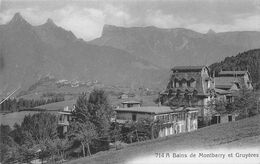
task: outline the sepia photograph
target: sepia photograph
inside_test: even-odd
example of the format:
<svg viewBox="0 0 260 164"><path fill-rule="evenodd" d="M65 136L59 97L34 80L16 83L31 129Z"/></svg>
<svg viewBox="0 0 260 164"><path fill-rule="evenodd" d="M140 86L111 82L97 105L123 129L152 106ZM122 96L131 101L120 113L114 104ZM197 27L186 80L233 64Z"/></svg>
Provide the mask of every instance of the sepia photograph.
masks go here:
<svg viewBox="0 0 260 164"><path fill-rule="evenodd" d="M0 0L0 164L203 164L260 164L260 0Z"/></svg>

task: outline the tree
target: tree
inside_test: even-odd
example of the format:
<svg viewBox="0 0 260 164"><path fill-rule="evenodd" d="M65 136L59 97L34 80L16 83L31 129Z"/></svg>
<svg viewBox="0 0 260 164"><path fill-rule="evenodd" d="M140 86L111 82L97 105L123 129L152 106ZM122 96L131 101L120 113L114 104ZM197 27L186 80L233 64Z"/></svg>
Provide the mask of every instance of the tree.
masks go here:
<svg viewBox="0 0 260 164"><path fill-rule="evenodd" d="M39 144L49 139L52 139L50 140L57 138L57 127L58 125L56 116L46 112L42 112L40 113L39 113L32 115L25 116L25 117L21 125L21 127L25 136L25 139L27 143L32 145L35 144Z"/></svg>
<svg viewBox="0 0 260 164"><path fill-rule="evenodd" d="M51 155L50 152L53 150L50 147L49 143L53 140L57 139L58 138L57 131L58 124L56 116L46 112L43 112L32 115L25 116L25 117L21 125L22 134L24 138L24 143L25 144L21 145L30 150L28 152L32 154L28 154L29 156L33 155L34 156L38 150L39 151L41 159L42 158L47 157Z"/></svg>
<svg viewBox="0 0 260 164"><path fill-rule="evenodd" d="M87 145L87 149L88 155L91 155L90 146L90 145L93 141L93 140L97 138L97 133L95 127L92 123L88 121L84 123L79 122L75 121L71 123L69 127L69 137L74 138L72 139L80 141L82 148L84 158L86 154L85 152L85 148Z"/></svg>
<svg viewBox="0 0 260 164"><path fill-rule="evenodd" d="M61 160L65 159L64 158L64 153L66 149L67 149L69 145L68 143L69 143L67 138L62 139L58 138L56 138L52 140L48 140L45 145L46 145L46 149L50 154L52 162L53 161L62 159Z"/></svg>
<svg viewBox="0 0 260 164"><path fill-rule="evenodd" d="M96 151L103 150L107 149L108 147L109 142L108 142L111 119L113 112L112 108L108 100L108 98L106 94L103 90L98 89L94 89L88 97L86 93L82 93L79 97L76 103L75 108L72 115L76 122L82 123L86 123L90 124L90 123L95 127L98 137L102 139L107 141L105 142L99 140L95 140L92 145L92 146L96 148Z"/></svg>
<svg viewBox="0 0 260 164"><path fill-rule="evenodd" d="M2 162L6 159L8 154L7 155L8 150L10 147L12 143L12 140L9 135L11 131L11 130L10 126L6 125L2 125L1 123L0 128L0 154L1 152L0 157L0 162Z"/></svg>
<svg viewBox="0 0 260 164"><path fill-rule="evenodd" d="M222 98L214 98L216 99L212 99L208 102L208 106L210 110L209 114L210 112L210 116L211 115L218 113L219 114L223 114L231 112L232 111L227 110L227 104L226 100L225 100Z"/></svg>
<svg viewBox="0 0 260 164"><path fill-rule="evenodd" d="M252 116L258 113L257 108L257 97L255 93L251 90L248 90L243 88L243 89L240 90L236 96L234 96L234 101L227 106L233 111L237 111L239 113L239 117L241 118L248 117Z"/></svg>

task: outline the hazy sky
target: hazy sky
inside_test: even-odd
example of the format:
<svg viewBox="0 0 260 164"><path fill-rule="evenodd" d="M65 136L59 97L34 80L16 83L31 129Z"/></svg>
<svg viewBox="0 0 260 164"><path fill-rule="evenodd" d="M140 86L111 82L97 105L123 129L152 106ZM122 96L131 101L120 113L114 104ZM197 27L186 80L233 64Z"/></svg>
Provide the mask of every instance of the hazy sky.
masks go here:
<svg viewBox="0 0 260 164"><path fill-rule="evenodd" d="M104 24L109 24L128 27L135 26L154 26L162 28L176 28L180 27L187 28L200 32L206 33L210 28L217 32L228 31L239 31L243 30L252 31L260 31L260 0L167 0L169 1L163 0L158 1L154 0L150 1L132 0L44 0L0 0L0 24L3 24L9 21L16 12L20 12L27 21L34 25L43 24L47 18L53 19L56 24L68 30L70 30L77 36L86 40L90 40L100 36Z"/></svg>

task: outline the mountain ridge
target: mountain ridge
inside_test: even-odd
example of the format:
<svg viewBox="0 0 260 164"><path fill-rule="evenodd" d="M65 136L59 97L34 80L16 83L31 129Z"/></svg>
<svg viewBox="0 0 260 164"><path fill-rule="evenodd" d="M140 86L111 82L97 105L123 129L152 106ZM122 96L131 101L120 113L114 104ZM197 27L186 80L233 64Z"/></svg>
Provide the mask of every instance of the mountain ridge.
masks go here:
<svg viewBox="0 0 260 164"><path fill-rule="evenodd" d="M105 45L117 48L122 49L136 56L142 57L152 63L165 68L169 68L175 65L208 65L230 56L250 49L254 49L260 47L260 32L256 31L245 31L223 32L217 33L212 30L205 34L183 28L164 29L152 26L144 27L121 27L110 25L104 25L103 31L101 37L88 42L97 45ZM187 62L188 58L193 60L193 63Z"/></svg>
<svg viewBox="0 0 260 164"><path fill-rule="evenodd" d="M105 25L103 32L101 37L90 41L85 41L77 37L70 31L56 25L53 20L47 19L45 23L37 26L33 26L24 19L18 12L8 23L0 26L0 91L9 91L21 84L24 87L28 86L46 75L50 75L54 76L58 79L79 80L87 81L92 80L97 80L106 84L112 84L125 85L133 87L143 86L164 87L167 80L170 68L177 65L208 65L229 56L243 52L249 48L260 47L260 32L233 32L204 34L187 29L182 28L168 29L163 29L152 26L144 27L119 27L112 25Z"/></svg>
<svg viewBox="0 0 260 164"><path fill-rule="evenodd" d="M145 85L151 85L160 83L160 78L156 80L156 77L160 76L162 71L159 67L129 53L123 50L108 46L92 45L78 38L70 31L68 31L58 26L52 21L49 19L44 24L37 26L32 26L24 20L20 14L15 14L12 20L6 24L0 26L0 60L1 65L0 70L0 84L1 92L10 91L20 85L24 88L28 87L42 77L49 75L55 76L58 79L65 79L72 80L74 79L86 81L91 80L97 80L105 84L109 84L132 85L136 86Z"/></svg>

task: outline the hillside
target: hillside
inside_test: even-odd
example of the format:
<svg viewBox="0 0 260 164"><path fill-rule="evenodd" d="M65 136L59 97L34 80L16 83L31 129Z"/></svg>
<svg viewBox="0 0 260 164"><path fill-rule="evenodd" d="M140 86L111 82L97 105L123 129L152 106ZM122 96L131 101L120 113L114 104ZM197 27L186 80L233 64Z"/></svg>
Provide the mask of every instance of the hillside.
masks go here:
<svg viewBox="0 0 260 164"><path fill-rule="evenodd" d="M230 32L217 33L211 30L205 34L200 33L187 29L181 28L167 29L163 29L151 26L149 27L119 27L111 25L104 25L103 32L101 37L89 42L89 43L97 45L103 45L110 46L124 50L135 56L145 59L154 64L168 69L173 66L178 65L207 65L224 59L225 57L234 55L247 50L258 48L260 47L260 32L252 31Z"/></svg>
<svg viewBox="0 0 260 164"><path fill-rule="evenodd" d="M8 24L1 25L0 30L0 84L1 92L9 92L20 85L25 88L36 82L38 80L46 75L55 77L59 80L63 79L72 80L95 81L95 80L100 81L105 84L122 84L130 86L150 85L159 85L161 77L166 71L155 65L150 63L143 59L132 55L126 51L111 47L94 45L89 44L81 39L76 38L72 32L59 27L49 18L43 25L37 26L33 26L29 23L17 12Z"/></svg>
<svg viewBox="0 0 260 164"><path fill-rule="evenodd" d="M176 153L187 150L190 150L190 152L195 152L196 149L206 149L208 153L219 148L228 148L227 151L231 153L233 147L236 151L236 152L245 150L246 147L253 148L259 148L260 144L260 115L234 122L223 124L219 124L203 128L193 132L181 134L174 136L170 136L166 138L145 142L134 144L127 147L123 149L115 151L101 152L89 158L83 158L76 160L68 162L68 163L73 164L81 164L85 163L92 164L111 163L117 164L128 163L138 163L137 159L140 158L144 158L139 163L147 163L149 159L144 159L145 155L146 156L151 156L150 162L155 163L159 163L164 162L165 159L161 159L155 158L155 153L162 152L176 152ZM171 158L169 164L177 161L180 162L178 159L173 159ZM234 159L230 159L229 163L234 163ZM212 163L212 159L208 159L208 163ZM239 160L240 164L244 160ZM251 160L243 162L247 163ZM192 160L189 162L194 163Z"/></svg>
<svg viewBox="0 0 260 164"><path fill-rule="evenodd" d="M256 50L251 50L241 53L238 54L238 55L230 57L226 57L223 61L216 63L212 64L210 67L213 72L213 69L216 73L216 74L221 70L247 70L250 72L254 86L260 87L260 49L254 49Z"/></svg>

